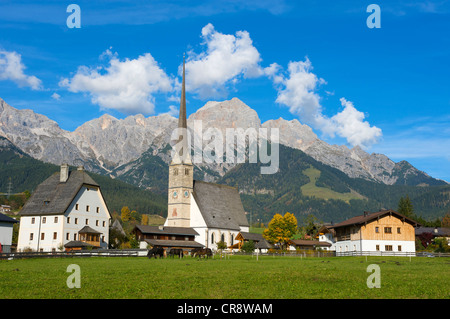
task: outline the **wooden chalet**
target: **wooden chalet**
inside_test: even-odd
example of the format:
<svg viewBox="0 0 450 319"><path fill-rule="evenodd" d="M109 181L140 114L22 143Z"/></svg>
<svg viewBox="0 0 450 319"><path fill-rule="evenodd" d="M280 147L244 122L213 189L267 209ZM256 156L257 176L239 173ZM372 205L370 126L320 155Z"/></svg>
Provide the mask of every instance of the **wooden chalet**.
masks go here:
<svg viewBox="0 0 450 319"><path fill-rule="evenodd" d="M241 249L245 242L253 241L255 244L255 249L264 250L265 250L273 248L275 247L267 241L261 234L246 232L239 232L235 239L239 241L233 245L232 245L227 248L241 250Z"/></svg>
<svg viewBox="0 0 450 319"><path fill-rule="evenodd" d="M308 250L323 249L327 250L333 245L330 243L326 242L322 242L318 240L314 240L296 239L295 240L291 240L290 239L289 244L297 249L304 250Z"/></svg>
<svg viewBox="0 0 450 319"><path fill-rule="evenodd" d="M194 248L203 248L203 245L195 241L195 236L199 235L194 229L186 227L151 226L143 225L136 225L132 232L135 234L136 238L140 243L140 247L143 248L158 246L166 249L175 248L180 248L185 251L189 251Z"/></svg>

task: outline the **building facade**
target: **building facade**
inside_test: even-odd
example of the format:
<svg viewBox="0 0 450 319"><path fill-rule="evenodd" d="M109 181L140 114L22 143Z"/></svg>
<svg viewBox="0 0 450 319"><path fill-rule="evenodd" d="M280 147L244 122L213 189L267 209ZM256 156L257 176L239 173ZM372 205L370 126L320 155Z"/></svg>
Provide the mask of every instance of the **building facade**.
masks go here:
<svg viewBox="0 0 450 319"><path fill-rule="evenodd" d="M354 217L335 225L323 227L319 230L319 241L331 243L330 250L334 250L337 254L342 253L357 253L370 252L368 253L386 252L415 253L415 228L420 225L415 221L407 217L392 210L384 210L373 213L366 212L362 215Z"/></svg>
<svg viewBox="0 0 450 319"><path fill-rule="evenodd" d="M98 184L80 167L70 173L68 165L62 164L60 173L56 173L40 184L20 212L21 216L17 250L22 251L28 250L42 252L60 251L67 247L81 247L108 248L110 214ZM93 238L98 238L98 240L87 240ZM93 237L94 232L98 235Z"/></svg>

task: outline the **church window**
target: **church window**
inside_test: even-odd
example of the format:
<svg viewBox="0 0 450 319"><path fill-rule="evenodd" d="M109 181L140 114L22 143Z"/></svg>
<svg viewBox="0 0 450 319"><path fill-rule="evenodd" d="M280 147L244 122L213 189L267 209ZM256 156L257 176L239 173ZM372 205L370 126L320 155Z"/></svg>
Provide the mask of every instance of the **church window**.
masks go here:
<svg viewBox="0 0 450 319"><path fill-rule="evenodd" d="M175 176L178 175L178 170L176 167L173 172Z"/></svg>
<svg viewBox="0 0 450 319"><path fill-rule="evenodd" d="M176 217L177 216L177 212L176 208L174 208L172 213L172 217Z"/></svg>
<svg viewBox="0 0 450 319"><path fill-rule="evenodd" d="M185 168L185 175L189 175L189 169L187 168Z"/></svg>
<svg viewBox="0 0 450 319"><path fill-rule="evenodd" d="M173 194L173 198L175 198L176 199L178 195L176 190L175 192L174 190Z"/></svg>
<svg viewBox="0 0 450 319"><path fill-rule="evenodd" d="M221 241L224 242L225 242L225 237L223 233L221 236Z"/></svg>
<svg viewBox="0 0 450 319"><path fill-rule="evenodd" d="M231 245L235 244L234 243L234 235L231 235Z"/></svg>
<svg viewBox="0 0 450 319"><path fill-rule="evenodd" d="M213 237L215 237L213 232L211 235L211 243L214 244L214 242L215 238Z"/></svg>
<svg viewBox="0 0 450 319"><path fill-rule="evenodd" d="M184 192L184 197L188 198L187 197L189 196L189 192L187 191Z"/></svg>

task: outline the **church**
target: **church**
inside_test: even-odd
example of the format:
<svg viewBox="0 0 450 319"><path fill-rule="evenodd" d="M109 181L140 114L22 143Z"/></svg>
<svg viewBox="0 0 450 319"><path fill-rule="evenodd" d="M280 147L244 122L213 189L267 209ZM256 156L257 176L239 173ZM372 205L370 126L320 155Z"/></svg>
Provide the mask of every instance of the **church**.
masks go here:
<svg viewBox="0 0 450 319"><path fill-rule="evenodd" d="M159 233L165 233L167 239L171 238L176 239L176 234L183 233L195 234L194 242L206 248L217 249L217 242L222 241L229 247L236 243L236 236L241 232L249 232L249 226L237 188L218 184L194 180L194 166L191 160L190 151L186 152L187 148L187 129L185 83L185 62L183 61L182 89L179 115L178 128L181 133L177 145L181 147L174 152L169 167L168 200L168 215L164 226L159 228ZM152 230L141 226L138 232L141 239L152 245L161 245L169 248L168 242L146 239ZM187 247L180 243L170 241L170 247Z"/></svg>

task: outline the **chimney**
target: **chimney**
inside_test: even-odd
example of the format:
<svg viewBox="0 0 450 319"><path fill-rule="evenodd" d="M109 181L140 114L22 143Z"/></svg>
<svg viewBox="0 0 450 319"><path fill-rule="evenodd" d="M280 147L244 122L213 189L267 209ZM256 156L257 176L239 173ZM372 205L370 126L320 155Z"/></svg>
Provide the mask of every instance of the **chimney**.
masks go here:
<svg viewBox="0 0 450 319"><path fill-rule="evenodd" d="M68 164L65 164L65 163L61 165L60 174L60 181L61 183L65 183L67 180L69 176L69 168Z"/></svg>

